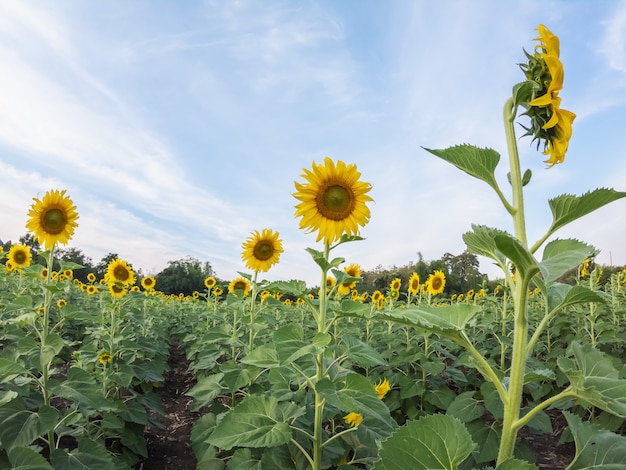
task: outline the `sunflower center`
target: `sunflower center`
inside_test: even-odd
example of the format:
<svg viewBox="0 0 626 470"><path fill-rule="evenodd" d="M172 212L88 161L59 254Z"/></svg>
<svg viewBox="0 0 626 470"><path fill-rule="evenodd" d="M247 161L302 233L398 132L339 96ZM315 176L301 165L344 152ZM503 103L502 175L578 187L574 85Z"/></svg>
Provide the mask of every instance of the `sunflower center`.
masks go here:
<svg viewBox="0 0 626 470"><path fill-rule="evenodd" d="M235 291L236 290L244 290L245 292L246 285L244 282L240 281L239 281L235 283L233 287Z"/></svg>
<svg viewBox="0 0 626 470"><path fill-rule="evenodd" d="M274 252L274 247L271 242L266 240L262 240L257 243L254 247L254 255L256 259L261 261L265 261L269 259L273 256Z"/></svg>
<svg viewBox="0 0 626 470"><path fill-rule="evenodd" d="M47 211L43 214L42 221L42 225L44 230L49 234L55 235L61 233L65 228L67 222L64 211L58 208L54 208Z"/></svg>
<svg viewBox="0 0 626 470"><path fill-rule="evenodd" d="M418 289L419 285L419 281L415 280L414 279L411 283L411 289L415 290Z"/></svg>
<svg viewBox="0 0 626 470"><path fill-rule="evenodd" d="M128 270L121 266L119 266L114 269L113 274L116 279L121 281L123 282L129 279L129 274Z"/></svg>
<svg viewBox="0 0 626 470"><path fill-rule="evenodd" d="M27 254L23 251L16 251L14 254L14 261L19 265L26 263L27 259Z"/></svg>
<svg viewBox="0 0 626 470"><path fill-rule="evenodd" d="M326 218L339 221L348 218L353 212L355 205L355 199L352 190L348 187L342 184L333 183L335 184L329 184L318 193L316 200L319 212Z"/></svg>
<svg viewBox="0 0 626 470"><path fill-rule="evenodd" d="M442 284L442 281L438 276L431 281L432 283L432 288L435 290L437 290L441 288Z"/></svg>

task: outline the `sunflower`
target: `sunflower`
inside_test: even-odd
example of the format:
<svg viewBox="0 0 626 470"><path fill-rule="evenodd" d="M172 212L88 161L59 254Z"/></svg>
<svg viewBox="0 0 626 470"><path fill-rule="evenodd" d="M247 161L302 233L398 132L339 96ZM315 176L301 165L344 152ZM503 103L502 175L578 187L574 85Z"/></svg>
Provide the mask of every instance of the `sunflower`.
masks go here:
<svg viewBox="0 0 626 470"><path fill-rule="evenodd" d="M77 225L76 221L79 217L72 201L66 194L66 190L52 190L47 192L41 200L33 198L34 201L28 214L30 218L26 224L26 228L34 234L36 240L46 249L52 249L56 243L66 244L71 238Z"/></svg>
<svg viewBox="0 0 626 470"><path fill-rule="evenodd" d="M213 292L214 296L218 297L222 295L223 292L222 289L218 286L214 288Z"/></svg>
<svg viewBox="0 0 626 470"><path fill-rule="evenodd" d="M411 295L416 295L419 293L420 287L420 279L419 275L415 272L413 272L409 280L408 291Z"/></svg>
<svg viewBox="0 0 626 470"><path fill-rule="evenodd" d="M128 266L127 262L118 258L116 258L110 262L105 273L104 279L107 284L110 284L115 281L119 281L125 286L132 286L135 282L135 276L134 272L130 266Z"/></svg>
<svg viewBox="0 0 626 470"><path fill-rule="evenodd" d="M250 282L246 279L242 277L239 277L234 279L229 283L228 290L229 293L234 293L237 291L243 291L244 297L248 296L250 292Z"/></svg>
<svg viewBox="0 0 626 470"><path fill-rule="evenodd" d="M96 280L96 275L93 273L89 273L87 276L87 281L91 283L95 282Z"/></svg>
<svg viewBox="0 0 626 470"><path fill-rule="evenodd" d="M280 254L284 251L282 245L282 241L278 238L280 234L269 229L263 229L261 233L255 230L247 240L242 245L243 250L242 255L242 259L245 263L247 268L257 272L266 272L275 264L279 261Z"/></svg>
<svg viewBox="0 0 626 470"><path fill-rule="evenodd" d="M361 270L360 265L356 264L351 264L345 268L344 267L344 272L349 276L355 278L361 278ZM356 285L356 281L351 281L340 284L338 287L338 293L341 295L345 295L349 293Z"/></svg>
<svg viewBox="0 0 626 470"><path fill-rule="evenodd" d="M115 297L120 298L125 296L127 292L126 288L122 282L117 281L109 284L109 290L112 296Z"/></svg>
<svg viewBox="0 0 626 470"><path fill-rule="evenodd" d="M396 278L392 280L390 284L390 289L393 291L399 291L401 287L401 280L400 278Z"/></svg>
<svg viewBox="0 0 626 470"><path fill-rule="evenodd" d="M92 285L88 285L86 290L87 294L92 295L99 291L99 290L96 286Z"/></svg>
<svg viewBox="0 0 626 470"><path fill-rule="evenodd" d="M383 399L386 395L391 389L391 385L387 378L383 378L385 379L380 379L379 383L376 384L374 388L377 394L379 399Z"/></svg>
<svg viewBox="0 0 626 470"><path fill-rule="evenodd" d="M434 273L430 274L427 281L428 287L428 292L434 295L442 293L444 289L446 281L444 273L437 269Z"/></svg>
<svg viewBox="0 0 626 470"><path fill-rule="evenodd" d="M531 127L527 129L526 135L534 135L533 139L544 143L544 155L550 156L545 162L549 164L549 168L563 162L572 134L572 123L577 115L560 107L561 99L558 95L563 87L564 73L563 66L560 60L560 47L559 38L543 25L538 25L539 37L534 39L540 43L536 46L534 55L526 53L528 63L520 65L526 76L527 80L539 85L533 95L533 99L527 104L527 110L525 114L531 118Z"/></svg>
<svg viewBox="0 0 626 470"><path fill-rule="evenodd" d="M216 280L214 277L210 276L206 278L205 277L204 284L207 289L209 289L214 288L216 284Z"/></svg>
<svg viewBox="0 0 626 470"><path fill-rule="evenodd" d="M57 306L60 308L65 307L67 305L67 301L64 299L59 299L57 302Z"/></svg>
<svg viewBox="0 0 626 470"><path fill-rule="evenodd" d="M296 205L295 217L302 217L298 226L308 232L318 231L316 242L323 239L325 243L331 244L341 238L343 234L359 235L359 227L367 224L370 218L370 210L365 204L373 200L367 193L372 189L370 184L359 180L360 175L355 164L346 165L341 159L336 164L327 156L322 164L317 164L313 161L312 170L304 169L302 176L307 182L303 184L295 182L296 192L293 196L301 202Z"/></svg>
<svg viewBox="0 0 626 470"><path fill-rule="evenodd" d="M362 422L363 418L361 414L353 412L350 412L349 414L343 417L343 418L346 423L347 424L352 427L356 427Z"/></svg>
<svg viewBox="0 0 626 470"><path fill-rule="evenodd" d="M154 289L156 282L155 278L152 276L145 276L141 281L141 286L142 286L144 290L150 290Z"/></svg>
<svg viewBox="0 0 626 470"><path fill-rule="evenodd" d="M10 263L12 269L16 269L23 268L30 266L32 259L32 254L29 246L18 244L16 245L12 245L7 255L7 258Z"/></svg>
<svg viewBox="0 0 626 470"><path fill-rule="evenodd" d="M336 284L336 279L332 276L327 276L326 281L326 287L327 291L333 288Z"/></svg>
<svg viewBox="0 0 626 470"><path fill-rule="evenodd" d="M109 352L105 351L102 351L98 356L98 362L103 365L112 362L112 356Z"/></svg>
<svg viewBox="0 0 626 470"><path fill-rule="evenodd" d="M378 302L378 300L382 297L384 297L381 291L377 290L376 290L372 293L371 297L371 301L374 303Z"/></svg>
<svg viewBox="0 0 626 470"><path fill-rule="evenodd" d="M470 289L467 293L467 299L470 300L474 297L475 293L474 289Z"/></svg>

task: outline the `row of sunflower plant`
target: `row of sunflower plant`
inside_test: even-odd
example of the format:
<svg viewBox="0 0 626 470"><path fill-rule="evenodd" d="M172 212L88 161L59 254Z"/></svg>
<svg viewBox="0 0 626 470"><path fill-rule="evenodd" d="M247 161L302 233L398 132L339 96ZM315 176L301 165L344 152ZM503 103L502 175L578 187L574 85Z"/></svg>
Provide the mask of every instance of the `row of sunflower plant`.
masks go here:
<svg viewBox="0 0 626 470"><path fill-rule="evenodd" d="M443 277L433 278L424 297L399 302L399 289L393 282L385 302L364 302L360 295L346 299L338 286L348 286L359 279L355 265L339 270L345 260L336 254L343 244L360 240L359 231L369 220L370 184L362 181L355 165L329 159L303 171L304 182L295 182L296 213L302 229L316 233L322 249L307 249L321 272L320 286L327 286L330 272L337 282L311 299L301 281L265 283L257 278L277 261L282 248L276 234L267 229L244 244L243 258L254 275L245 275L240 282L244 288L231 293L223 304L213 305L218 324L187 336L199 383L191 392L198 409L209 408L194 428L193 441L200 463L208 468L238 468L259 463L264 468L358 468L359 464L376 469L463 468L493 464L501 468L536 468L518 436L523 427L539 433L552 432L546 409L562 409L577 445L577 455L569 468L626 464L625 439L605 428L620 429L626 416L626 388L621 343L602 348L602 336L596 327L601 320L616 339L623 335L623 304L607 302L607 295L595 286L561 284L557 279L597 253L593 247L574 239L546 241L561 227L621 197L626 193L601 188L579 197L565 194L549 201L554 220L544 235L531 246L526 238L523 188L531 182L531 171L521 172L514 123L521 107L532 121L527 133L544 146L550 167L564 162L575 114L560 108L563 73L558 38L540 24L538 44L521 67L527 80L515 86L504 110L510 169L511 199L504 195L494 173L501 157L496 151L467 145L428 151L490 185L512 218L514 233L478 225L463 236L470 252L490 258L502 269L504 280L500 297L482 292L474 302L436 300L428 291L442 286ZM257 298L257 293L279 291L299 299L296 307ZM590 424L580 418L591 416L600 420ZM383 401L392 386L398 390ZM543 247L541 260L534 255Z"/></svg>
<svg viewBox="0 0 626 470"><path fill-rule="evenodd" d="M166 315L155 315L163 304L149 294L154 278L144 278L144 293L135 285L135 274L125 261L116 259L111 262L103 279L99 281L90 272L87 284L74 279L74 271L83 268L77 264L54 260L56 245L69 241L77 224L78 215L71 199L62 191L52 190L32 205L27 226L45 249L34 262L29 246L13 245L6 255L5 267L0 276L0 468L96 468L100 469L131 468L148 454L143 431L148 424L158 425L156 418L164 409L153 389L162 383L168 355L168 328Z"/></svg>

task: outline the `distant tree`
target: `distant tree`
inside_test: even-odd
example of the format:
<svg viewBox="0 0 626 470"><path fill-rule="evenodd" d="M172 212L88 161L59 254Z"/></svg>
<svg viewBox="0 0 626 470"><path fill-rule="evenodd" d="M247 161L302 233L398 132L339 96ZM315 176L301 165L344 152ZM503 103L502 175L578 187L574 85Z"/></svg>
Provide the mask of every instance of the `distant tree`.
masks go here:
<svg viewBox="0 0 626 470"><path fill-rule="evenodd" d="M188 256L186 258L168 262L168 266L155 276L156 284L157 289L167 294L178 294L191 295L195 291L201 292L205 289L204 284L206 277L213 276L213 270L209 262L202 262L195 258Z"/></svg>
<svg viewBox="0 0 626 470"><path fill-rule="evenodd" d="M45 259L44 261L38 260L38 255L43 250L41 246L32 233L27 233L19 238L19 243L30 247L31 252L33 257L33 263L45 264Z"/></svg>

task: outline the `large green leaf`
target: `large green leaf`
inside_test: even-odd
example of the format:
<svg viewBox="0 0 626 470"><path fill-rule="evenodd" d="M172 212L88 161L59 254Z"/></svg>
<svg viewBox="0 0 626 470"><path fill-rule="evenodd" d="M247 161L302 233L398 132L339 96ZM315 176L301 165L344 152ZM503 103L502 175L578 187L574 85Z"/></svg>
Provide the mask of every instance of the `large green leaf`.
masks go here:
<svg viewBox="0 0 626 470"><path fill-rule="evenodd" d="M112 456L108 453L103 443L86 438L82 438L78 440L78 448L70 452L64 449L57 449L51 454L50 459L55 470L78 470L82 469L87 470L95 469L110 470L114 470L115 466Z"/></svg>
<svg viewBox="0 0 626 470"><path fill-rule="evenodd" d="M574 357L570 358L563 357L559 358L557 363L559 367L567 376L570 381L570 385L578 397L597 407L626 419L626 379L620 379L618 371L614 368L610 359L590 345L583 346L575 342L571 345Z"/></svg>
<svg viewBox="0 0 626 470"><path fill-rule="evenodd" d="M378 365L383 366L387 364L383 357L376 349L352 335L345 335L341 338L347 349L345 352L350 360L362 367L372 367Z"/></svg>
<svg viewBox="0 0 626 470"><path fill-rule="evenodd" d="M304 341L304 334L302 326L298 324L288 324L278 329L274 334L274 343L279 360L281 365L287 365L302 357L316 352L317 348L312 344Z"/></svg>
<svg viewBox="0 0 626 470"><path fill-rule="evenodd" d="M58 396L75 401L82 412L88 416L100 411L121 411L121 405L105 397L102 388L88 372L78 367L71 367L68 372L66 380L63 381L52 387L52 391Z"/></svg>
<svg viewBox="0 0 626 470"><path fill-rule="evenodd" d="M576 444L576 455L574 459L567 468L567 470L601 469L608 470L623 470L626 466L626 437L618 435L614 433L601 428L594 424L582 421L582 419L571 413L564 411L563 414L565 415Z"/></svg>
<svg viewBox="0 0 626 470"><path fill-rule="evenodd" d="M228 450L234 447L272 447L288 443L291 439L292 434L288 423L281 421L282 417L276 398L259 395L251 395L243 400L223 417L206 440L211 444L223 449Z"/></svg>
<svg viewBox="0 0 626 470"><path fill-rule="evenodd" d="M456 470L461 463L468 458L474 447L472 440L469 433L461 421L452 416L436 414L424 416L417 420L408 422L405 426L400 427L387 439L383 442L379 453L380 459L374 466L374 470L426 470L439 469Z"/></svg>
<svg viewBox="0 0 626 470"><path fill-rule="evenodd" d="M58 419L58 415L57 411L49 406L43 406L36 412L25 409L25 405L21 397L16 399L0 408L0 442L5 449L10 450L17 447L26 447L33 443L36 439L53 429L56 424Z"/></svg>
<svg viewBox="0 0 626 470"><path fill-rule="evenodd" d="M581 196L576 196L567 194L561 195L548 201L553 215L553 221L548 233L551 234L560 228L573 221L604 206L605 205L621 198L626 197L626 192L619 192L612 189L602 188L585 193Z"/></svg>
<svg viewBox="0 0 626 470"><path fill-rule="evenodd" d="M577 285L573 286L565 284L553 283L548 288L548 306L550 313L557 309L562 309L568 306L584 303L596 302L597 303L603 303L605 300L601 293L593 291L586 287Z"/></svg>
<svg viewBox="0 0 626 470"><path fill-rule="evenodd" d="M495 170L500 160L500 156L495 150L487 148L480 148L466 144L451 147L442 150L424 149L452 164L458 168L472 176L484 181L498 192L499 192L497 181L495 177Z"/></svg>
<svg viewBox="0 0 626 470"><path fill-rule="evenodd" d="M507 233L501 230L479 225L472 225L472 231L467 232L463 235L463 239L471 253L487 257L496 261L500 267L504 267L506 262L506 258L498 249L495 242L495 237L498 235L504 235Z"/></svg>
<svg viewBox="0 0 626 470"><path fill-rule="evenodd" d="M316 384L316 391L322 395L327 403L346 413L353 412L361 414L363 418L362 426L370 430L376 439L381 439L389 435L397 427L396 423L391 417L388 407L379 399L372 383L360 374L348 373L343 382L334 382L329 379L324 379Z"/></svg>
<svg viewBox="0 0 626 470"><path fill-rule="evenodd" d="M53 468L41 454L30 448L24 447L16 447L10 451L8 455L12 470L53 470Z"/></svg>
<svg viewBox="0 0 626 470"><path fill-rule="evenodd" d="M269 368L278 367L280 363L274 344L264 344L250 351L241 361L242 363L256 366L262 368Z"/></svg>
<svg viewBox="0 0 626 470"><path fill-rule="evenodd" d="M446 414L455 417L461 421L467 423L481 417L484 412L484 408L474 397L475 391L467 391L458 395L446 410Z"/></svg>
<svg viewBox="0 0 626 470"><path fill-rule="evenodd" d="M294 280L289 281L276 281L272 282L265 287L265 289L271 292L278 291L282 292L284 294L292 295L296 297L302 297L306 295L307 291L306 283L304 281Z"/></svg>
<svg viewBox="0 0 626 470"><path fill-rule="evenodd" d="M540 270L536 260L528 249L521 244L518 239L508 234L500 234L495 236L495 243L498 250L511 260L520 276L524 279L529 280Z"/></svg>
<svg viewBox="0 0 626 470"><path fill-rule="evenodd" d="M375 317L378 318L389 320L446 335L454 335L462 331L466 324L481 310L479 306L468 304L454 304L456 305L435 306L421 305L418 307L409 307L388 312L384 311L380 311Z"/></svg>
<svg viewBox="0 0 626 470"><path fill-rule="evenodd" d="M227 465L227 470L260 470L262 469L260 461L252 457L252 454L249 448L245 448L243 449L239 449L235 451Z"/></svg>
<svg viewBox="0 0 626 470"><path fill-rule="evenodd" d="M574 239L558 239L550 242L544 248L542 261L539 265L545 283L548 284L554 281L567 272L575 268L579 265L586 259L594 255L596 251L594 247Z"/></svg>

